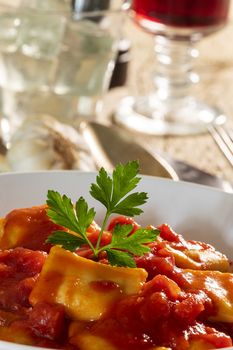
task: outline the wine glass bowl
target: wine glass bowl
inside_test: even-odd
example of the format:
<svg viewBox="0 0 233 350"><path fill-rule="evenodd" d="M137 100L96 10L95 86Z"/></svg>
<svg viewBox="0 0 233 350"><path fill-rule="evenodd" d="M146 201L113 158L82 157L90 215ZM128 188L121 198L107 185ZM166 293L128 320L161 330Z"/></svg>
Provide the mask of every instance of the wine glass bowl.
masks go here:
<svg viewBox="0 0 233 350"><path fill-rule="evenodd" d="M154 34L154 48L156 60L155 73L153 80L155 87L154 92L141 98L128 97L122 100L116 112L115 121L131 129L150 134L192 134L206 131L208 126L213 123L222 123L224 118L221 112L216 108L198 100L193 92L193 86L199 84L199 77L193 70L193 59L199 55L195 44L205 37L223 28L227 22L230 0L159 0L132 0L131 12L134 22L149 33Z"/></svg>
<svg viewBox="0 0 233 350"><path fill-rule="evenodd" d="M185 29L187 36L195 32L204 34L208 34L222 27L225 23L227 19L230 0L213 0L209 1L197 0L193 1L189 0L167 0L159 1L143 0L145 1L135 0L133 2L132 8L134 12L134 19L138 24L154 34L161 30L163 33L170 26L173 32L175 28L179 30Z"/></svg>

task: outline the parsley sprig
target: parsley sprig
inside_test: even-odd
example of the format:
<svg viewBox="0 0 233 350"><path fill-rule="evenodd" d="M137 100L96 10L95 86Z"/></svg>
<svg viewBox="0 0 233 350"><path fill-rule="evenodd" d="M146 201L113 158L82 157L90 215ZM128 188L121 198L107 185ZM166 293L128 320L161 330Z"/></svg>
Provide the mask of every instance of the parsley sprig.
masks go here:
<svg viewBox="0 0 233 350"><path fill-rule="evenodd" d="M159 231L155 229L146 229L140 228L130 235L132 229L132 225L116 225L113 232L111 243L104 246L100 245L102 236L107 224L110 215L115 214L119 214L132 217L140 214L144 211L138 207L144 204L148 198L146 192L137 192L131 193L139 183L140 177L137 176L139 171L139 165L137 161L131 161L125 165L119 164L113 172L112 177L110 177L104 168L101 168L96 179L96 183L91 184L90 195L106 207L106 211L97 242L95 247L88 238L87 233L88 228L95 218L96 213L94 208L89 208L87 203L83 197L80 197L74 206L70 198L55 191L49 190L47 198L47 214L54 223L58 224L73 232L71 233L64 231L55 231L45 242L59 245L68 250L73 251L85 244L89 246L93 252L94 256L97 258L100 252L105 251L111 265L135 267L134 255L141 256L149 251L148 243L152 242L157 238Z"/></svg>

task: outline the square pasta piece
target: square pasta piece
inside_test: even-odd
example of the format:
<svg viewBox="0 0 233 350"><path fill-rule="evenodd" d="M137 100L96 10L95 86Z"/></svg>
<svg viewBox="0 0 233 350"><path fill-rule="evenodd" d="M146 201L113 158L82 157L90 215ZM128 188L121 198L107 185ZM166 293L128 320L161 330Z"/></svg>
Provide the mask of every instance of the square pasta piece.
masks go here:
<svg viewBox="0 0 233 350"><path fill-rule="evenodd" d="M144 269L136 268L115 267L103 264L87 259L81 257L76 254L59 247L55 245L51 250L41 272L38 280L30 295L30 303L33 305L42 301L50 303L56 303L64 305L66 312L72 319L77 320L90 321L99 319L114 303L118 299L125 295L130 295L138 293L147 278L147 273Z"/></svg>
<svg viewBox="0 0 233 350"><path fill-rule="evenodd" d="M211 321L218 322L222 322L233 323L233 273L224 273L217 271L211 271L189 270L188 269L182 271L185 281L184 290L189 291L198 290L202 290L209 296L213 303L215 311L215 314L210 316L209 319Z"/></svg>
<svg viewBox="0 0 233 350"><path fill-rule="evenodd" d="M40 206L34 206L29 208L25 208L15 209L9 212L5 217L0 219L0 249L9 249L17 247L22 247L27 248L33 250L40 250L49 251L50 245L46 244L45 241L52 232L61 228L61 226L55 224L51 221L47 215L46 211L47 207L45 204Z"/></svg>

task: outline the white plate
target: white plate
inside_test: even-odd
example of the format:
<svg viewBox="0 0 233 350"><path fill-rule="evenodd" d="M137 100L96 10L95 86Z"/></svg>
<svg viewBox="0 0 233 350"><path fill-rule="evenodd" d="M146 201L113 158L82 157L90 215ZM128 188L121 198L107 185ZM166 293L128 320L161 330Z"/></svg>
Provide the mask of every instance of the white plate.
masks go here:
<svg viewBox="0 0 233 350"><path fill-rule="evenodd" d="M166 222L170 225L178 232L182 234L187 238L204 241L213 245L226 254L233 260L233 194L226 193L209 187L182 182L175 182L171 180L151 177L147 176L143 176L137 190L148 192L150 198L145 206L144 204L144 212L140 217L135 219L140 223L158 225ZM54 172L18 173L0 174L0 216L7 214L11 209L23 207L28 207L45 203L48 189L56 190L71 197L73 200L77 200L81 195L85 197L90 205L95 206L98 212L97 221L100 220L104 212L104 208L97 202L90 197L89 192L90 183L95 182L96 174L73 171L58 171ZM5 343L0 341L0 350L17 350L26 349L31 350L37 348L28 346ZM227 348L233 350L233 348Z"/></svg>

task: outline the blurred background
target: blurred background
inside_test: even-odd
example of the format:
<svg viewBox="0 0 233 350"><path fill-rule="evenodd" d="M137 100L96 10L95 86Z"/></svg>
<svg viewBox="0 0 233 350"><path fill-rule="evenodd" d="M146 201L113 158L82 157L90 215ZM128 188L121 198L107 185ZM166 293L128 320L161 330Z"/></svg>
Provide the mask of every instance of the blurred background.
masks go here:
<svg viewBox="0 0 233 350"><path fill-rule="evenodd" d="M199 51L199 57L194 62L194 68L200 76L200 83L196 92L198 96L212 105L219 107L227 117L226 125L230 130L233 126L233 47L232 43L233 31L233 5L231 2L229 17L227 25L221 30L205 38L196 44ZM209 133L205 133L200 135L184 136L153 136L143 135L136 133L133 137L147 146L151 150L157 150L189 163L209 172L213 173L226 179L233 181L233 167L224 156ZM127 87L113 90L105 97L105 114L103 118L110 116L121 97L129 94L137 96L141 95L145 95L153 89L153 82L151 77L155 70L154 49L154 37L141 29L141 28L128 18L125 23L125 35L131 41L130 62L128 69Z"/></svg>
<svg viewBox="0 0 233 350"><path fill-rule="evenodd" d="M154 36L143 29L134 21L129 1L113 0L70 1L66 0L15 0L11 2L3 0L0 3L0 48L1 120L2 140L0 162L1 171L22 171L48 169L74 169L93 170L107 163L102 154L93 155L98 143L88 142L80 123L92 121L115 128L118 135L123 135L128 142L125 147L125 153L119 146L122 140L118 139L113 142L111 132L103 143L107 149L115 148L113 153L122 155L127 152L131 141L144 147L166 170L174 165L173 160L182 162L183 167L189 165L233 183L233 160L229 161L218 146L209 130L193 135L151 135L127 129L122 125L117 125L115 118L116 111L123 97L147 95L154 87L152 76L156 69L154 46ZM200 83L194 88L196 96L212 106L216 106L226 118L225 127L232 132L233 128L233 47L232 43L233 31L233 8L231 3L228 21L224 27L194 44L199 50L199 56L194 62L194 69L200 78ZM194 169L186 167L185 179L189 171L191 181ZM158 168L148 173L163 175ZM138 154L130 151L128 157L138 158ZM171 171L167 177L176 178ZM149 171L142 169L145 174Z"/></svg>

